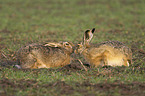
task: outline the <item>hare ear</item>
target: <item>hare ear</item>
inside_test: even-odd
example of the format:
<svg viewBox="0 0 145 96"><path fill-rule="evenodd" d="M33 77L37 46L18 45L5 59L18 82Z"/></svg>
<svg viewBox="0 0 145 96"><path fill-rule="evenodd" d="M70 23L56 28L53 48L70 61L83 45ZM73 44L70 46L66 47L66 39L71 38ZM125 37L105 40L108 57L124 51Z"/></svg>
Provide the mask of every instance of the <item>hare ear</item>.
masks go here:
<svg viewBox="0 0 145 96"><path fill-rule="evenodd" d="M86 30L84 35L83 42L84 45L89 44L89 43L93 37L93 34L95 30L95 28L91 29L93 30Z"/></svg>
<svg viewBox="0 0 145 96"><path fill-rule="evenodd" d="M50 42L44 45L45 46L56 47L60 47L63 46L59 43L56 43Z"/></svg>
<svg viewBox="0 0 145 96"><path fill-rule="evenodd" d="M84 39L87 40L89 39L89 36L90 30L86 30L84 35Z"/></svg>
<svg viewBox="0 0 145 96"><path fill-rule="evenodd" d="M95 32L95 28L93 28L92 31L93 34Z"/></svg>

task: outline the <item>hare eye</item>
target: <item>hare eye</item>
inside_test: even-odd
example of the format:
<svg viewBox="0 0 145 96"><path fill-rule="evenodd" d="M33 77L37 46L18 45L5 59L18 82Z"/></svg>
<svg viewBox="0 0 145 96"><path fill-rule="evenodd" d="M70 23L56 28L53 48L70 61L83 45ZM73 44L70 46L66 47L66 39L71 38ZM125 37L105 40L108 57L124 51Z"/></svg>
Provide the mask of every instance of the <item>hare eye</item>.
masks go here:
<svg viewBox="0 0 145 96"><path fill-rule="evenodd" d="M69 45L67 42L66 45Z"/></svg>

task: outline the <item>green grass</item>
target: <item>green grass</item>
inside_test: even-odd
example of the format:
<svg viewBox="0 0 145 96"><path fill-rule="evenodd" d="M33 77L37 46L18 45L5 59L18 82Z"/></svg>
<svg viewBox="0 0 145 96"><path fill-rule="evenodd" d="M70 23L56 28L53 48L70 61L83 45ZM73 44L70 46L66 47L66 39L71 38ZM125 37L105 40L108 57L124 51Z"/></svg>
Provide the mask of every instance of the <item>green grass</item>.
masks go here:
<svg viewBox="0 0 145 96"><path fill-rule="evenodd" d="M65 69L61 71L57 69L49 69L27 70L19 70L12 67L0 67L0 95L19 95L23 96L30 95L64 95L77 95L75 96L84 95L96 95L100 96L109 95L141 95L145 94L145 92L141 89L145 88L144 84L145 68L145 18L145 0L70 0L24 0L0 0L0 51L10 60L16 60L15 56L18 49L26 44L34 42L61 41L72 41L73 43L77 43L81 42L83 36L84 30L89 29L96 28L96 32L93 34L95 35L91 43L98 43L109 40L117 40L123 42L133 50L133 65L129 67L103 68L89 68L87 73L84 69L78 70L69 70ZM3 55L0 55L0 62L6 59ZM117 85L111 85L113 84L119 84ZM139 89L136 92L135 89ZM105 85L98 85L103 84Z"/></svg>

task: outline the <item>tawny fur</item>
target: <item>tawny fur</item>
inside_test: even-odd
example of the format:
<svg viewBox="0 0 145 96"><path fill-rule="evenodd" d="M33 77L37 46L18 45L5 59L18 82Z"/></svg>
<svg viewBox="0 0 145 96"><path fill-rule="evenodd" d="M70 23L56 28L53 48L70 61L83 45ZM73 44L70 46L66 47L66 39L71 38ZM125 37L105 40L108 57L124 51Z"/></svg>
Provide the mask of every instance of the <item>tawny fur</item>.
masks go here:
<svg viewBox="0 0 145 96"><path fill-rule="evenodd" d="M92 65L96 67L101 66L107 65L112 66L129 66L132 62L132 53L131 49L126 46L122 43L118 41L109 41L103 42L99 44L93 45L89 44L90 40L92 39L93 35L91 32L93 30L89 30L87 33L87 34L85 32L85 35L87 35L89 36L84 36L83 41L81 44L78 44L78 48L74 51L77 53L79 53L83 55L86 60L87 61ZM87 37L92 37L90 38L85 38Z"/></svg>
<svg viewBox="0 0 145 96"><path fill-rule="evenodd" d="M72 46L71 44L67 42L62 42L64 43L53 43L41 44L43 45L39 44L31 44L27 46L23 47L19 50L17 55L18 61L19 65L20 63L21 68L26 69L26 68L35 69L40 68L44 68L59 67L64 66L68 64L70 64L71 60L71 56L70 56L72 52Z"/></svg>

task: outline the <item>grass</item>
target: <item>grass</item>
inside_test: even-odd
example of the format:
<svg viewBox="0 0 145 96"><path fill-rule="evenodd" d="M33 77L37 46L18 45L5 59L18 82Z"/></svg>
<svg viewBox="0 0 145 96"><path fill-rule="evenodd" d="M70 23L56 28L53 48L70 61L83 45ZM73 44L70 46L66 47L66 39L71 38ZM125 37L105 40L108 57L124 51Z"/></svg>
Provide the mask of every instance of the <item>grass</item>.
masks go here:
<svg viewBox="0 0 145 96"><path fill-rule="evenodd" d="M132 49L133 53L133 62L132 66L128 67L118 67L88 68L87 73L82 67L81 69L73 67L69 69L67 68L63 68L28 70L19 70L10 66L6 67L0 66L0 95L19 95L23 96L30 95L70 95L74 96L85 95L96 95L100 96L109 95L145 95L145 81L144 77L145 73L145 49L145 17L145 1L143 0L78 0L74 0L70 1L66 0L28 0L22 1L24 0L3 0L5 1L0 0L0 53L0 65L4 65L3 61L7 60L14 61L16 60L16 53L20 47L33 42L62 41L71 41L74 43L78 43L82 41L83 34L86 29L96 28L95 35L91 43L98 43L109 40L116 40L120 41L124 43ZM9 62L7 61L9 66L17 63Z"/></svg>

